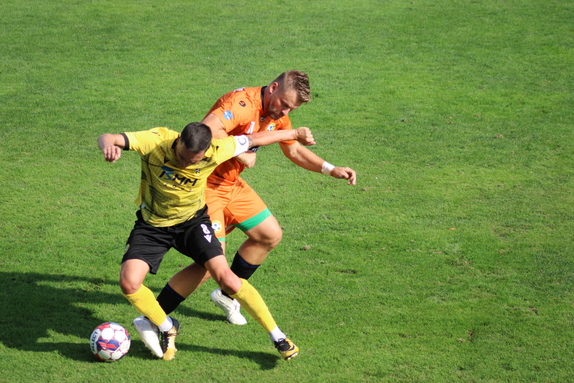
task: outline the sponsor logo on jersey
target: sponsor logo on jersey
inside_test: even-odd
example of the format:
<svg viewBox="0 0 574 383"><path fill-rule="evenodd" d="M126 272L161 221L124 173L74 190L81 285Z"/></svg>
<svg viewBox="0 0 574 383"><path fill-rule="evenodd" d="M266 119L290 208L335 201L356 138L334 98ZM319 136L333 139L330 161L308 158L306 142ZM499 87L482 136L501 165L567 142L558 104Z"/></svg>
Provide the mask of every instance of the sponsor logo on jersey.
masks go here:
<svg viewBox="0 0 574 383"><path fill-rule="evenodd" d="M274 124L270 124L266 129L267 131L271 131L275 129L276 125Z"/></svg>
<svg viewBox="0 0 574 383"><path fill-rule="evenodd" d="M239 100L239 105L243 107L247 106L246 105L245 101L241 100L240 102Z"/></svg>
<svg viewBox="0 0 574 383"><path fill-rule="evenodd" d="M161 166L162 173L160 173L159 178L168 181L170 181L178 183L181 185L187 185L191 183L192 184L188 186L193 186L197 183L197 179L193 180L186 177L184 177L179 174L175 173L175 170L171 168L166 166Z"/></svg>
<svg viewBox="0 0 574 383"><path fill-rule="evenodd" d="M224 118L227 120L231 120L233 117L233 113L230 111L225 111L224 114Z"/></svg>

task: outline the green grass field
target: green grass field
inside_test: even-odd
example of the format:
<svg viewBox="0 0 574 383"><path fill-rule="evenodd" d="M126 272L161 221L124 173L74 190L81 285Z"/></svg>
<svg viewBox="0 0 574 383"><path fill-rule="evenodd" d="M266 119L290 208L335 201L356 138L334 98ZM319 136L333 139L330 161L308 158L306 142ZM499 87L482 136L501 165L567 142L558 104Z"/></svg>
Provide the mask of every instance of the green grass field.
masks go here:
<svg viewBox="0 0 574 383"><path fill-rule="evenodd" d="M574 196L574 1L549 0L413 0L227 1L96 1L0 0L0 166L0 382L569 382L574 375L573 350L574 322ZM313 101L291 114L294 125L311 127L318 143L312 150L333 164L353 167L360 175L356 186L296 167L274 146L259 150L257 166L243 174L278 218L284 230L283 240L251 281L260 290L283 330L301 347L301 355L290 363L282 362L262 330L252 319L247 326L230 326L208 297L216 283L209 281L173 314L182 324L176 361L154 360L133 330L130 354L115 364L98 363L89 351L88 338L95 325L112 320L128 327L136 312L121 295L118 283L119 261L133 221L139 174L139 156L128 152L115 164L106 163L95 145L98 135L166 126L178 130L191 121L200 120L218 96L242 86L262 86L287 69L301 69L310 75ZM175 252L168 253L158 275L145 281L156 293L189 260ZM233 254L244 238L235 231L228 239L228 254Z"/></svg>

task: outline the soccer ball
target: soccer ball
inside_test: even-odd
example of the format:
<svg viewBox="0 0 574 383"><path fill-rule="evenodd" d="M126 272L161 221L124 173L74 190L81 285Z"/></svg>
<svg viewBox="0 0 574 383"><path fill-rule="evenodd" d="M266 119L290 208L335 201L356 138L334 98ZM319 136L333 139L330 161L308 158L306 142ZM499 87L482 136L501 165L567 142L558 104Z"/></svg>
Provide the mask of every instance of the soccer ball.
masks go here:
<svg viewBox="0 0 574 383"><path fill-rule="evenodd" d="M90 337L90 347L93 354L100 360L107 362L117 361L127 354L131 343L128 331L120 325L114 322L107 322L101 324L94 329Z"/></svg>

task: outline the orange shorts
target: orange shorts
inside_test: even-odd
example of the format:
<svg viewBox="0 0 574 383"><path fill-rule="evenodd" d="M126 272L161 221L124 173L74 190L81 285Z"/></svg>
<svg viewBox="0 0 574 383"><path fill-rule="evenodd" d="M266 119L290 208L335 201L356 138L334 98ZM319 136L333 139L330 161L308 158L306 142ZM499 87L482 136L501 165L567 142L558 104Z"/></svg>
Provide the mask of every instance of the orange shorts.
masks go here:
<svg viewBox="0 0 574 383"><path fill-rule="evenodd" d="M206 203L208 207L208 214L212 222L212 226L218 240L225 241L226 234L230 233L236 226L245 232L253 228L271 215L271 213L264 202L257 194L243 179L239 179L232 188L217 186L211 188L209 184L206 191Z"/></svg>

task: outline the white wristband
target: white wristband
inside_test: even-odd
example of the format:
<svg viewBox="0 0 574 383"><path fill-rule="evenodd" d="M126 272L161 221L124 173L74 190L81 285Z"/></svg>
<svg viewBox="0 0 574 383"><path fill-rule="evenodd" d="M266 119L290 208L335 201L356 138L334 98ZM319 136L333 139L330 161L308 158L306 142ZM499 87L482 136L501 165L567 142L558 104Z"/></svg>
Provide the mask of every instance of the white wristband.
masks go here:
<svg viewBox="0 0 574 383"><path fill-rule="evenodd" d="M321 172L326 175L330 175L331 171L333 170L335 166L325 161L322 166Z"/></svg>
<svg viewBox="0 0 574 383"><path fill-rule="evenodd" d="M244 135L240 135L242 136L232 136L235 138L236 144L235 151L233 157L246 152L249 148L249 138Z"/></svg>

